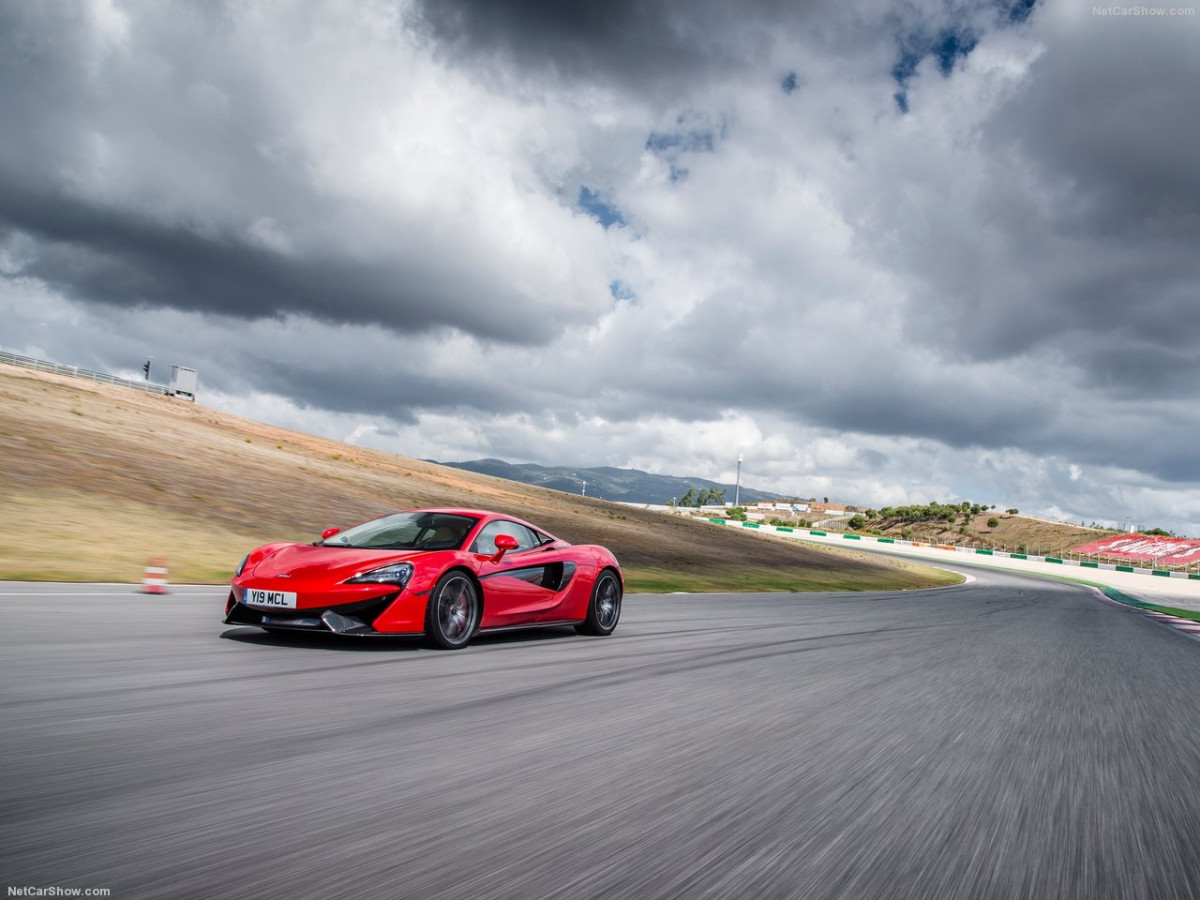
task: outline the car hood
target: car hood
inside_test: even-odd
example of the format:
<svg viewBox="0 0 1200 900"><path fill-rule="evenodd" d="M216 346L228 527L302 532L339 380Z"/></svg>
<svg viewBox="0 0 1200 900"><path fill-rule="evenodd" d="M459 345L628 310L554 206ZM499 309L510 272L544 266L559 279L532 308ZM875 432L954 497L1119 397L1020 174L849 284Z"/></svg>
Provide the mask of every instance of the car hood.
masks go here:
<svg viewBox="0 0 1200 900"><path fill-rule="evenodd" d="M417 558L424 554L418 551L379 550L293 544L280 547L254 563L250 574L257 578L267 578L287 576L298 579L311 580L341 580L386 564Z"/></svg>

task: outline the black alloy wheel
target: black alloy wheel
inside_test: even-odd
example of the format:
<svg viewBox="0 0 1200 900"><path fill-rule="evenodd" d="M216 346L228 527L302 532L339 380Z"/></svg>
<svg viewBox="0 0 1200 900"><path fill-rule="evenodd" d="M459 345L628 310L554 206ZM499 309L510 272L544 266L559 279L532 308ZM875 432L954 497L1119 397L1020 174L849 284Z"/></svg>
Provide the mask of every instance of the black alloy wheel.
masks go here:
<svg viewBox="0 0 1200 900"><path fill-rule="evenodd" d="M606 569L598 577L594 586L585 621L576 626L578 633L604 637L612 633L619 620L623 592L619 577L610 569Z"/></svg>
<svg viewBox="0 0 1200 900"><path fill-rule="evenodd" d="M431 594L427 608L425 628L426 640L436 649L461 649L467 645L477 629L481 613L481 605L478 590L472 579L463 572L453 571L442 576Z"/></svg>

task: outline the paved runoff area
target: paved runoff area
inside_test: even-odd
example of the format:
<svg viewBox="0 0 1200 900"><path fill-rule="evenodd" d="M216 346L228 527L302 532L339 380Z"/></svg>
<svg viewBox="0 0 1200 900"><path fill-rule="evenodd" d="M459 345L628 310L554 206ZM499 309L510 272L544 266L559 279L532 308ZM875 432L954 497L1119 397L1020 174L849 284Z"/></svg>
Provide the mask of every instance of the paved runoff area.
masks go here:
<svg viewBox="0 0 1200 900"><path fill-rule="evenodd" d="M222 587L172 587L166 595L141 595L128 586L0 585L0 704L3 708L0 889L103 889L113 898L758 898L1194 898L1200 895L1200 703L1200 643L1076 584L1032 579L1018 572L962 567L973 579L960 587L900 593L631 596L612 638L584 638L567 629L489 637L460 652L435 652L407 642L310 637L283 639L221 624Z"/></svg>

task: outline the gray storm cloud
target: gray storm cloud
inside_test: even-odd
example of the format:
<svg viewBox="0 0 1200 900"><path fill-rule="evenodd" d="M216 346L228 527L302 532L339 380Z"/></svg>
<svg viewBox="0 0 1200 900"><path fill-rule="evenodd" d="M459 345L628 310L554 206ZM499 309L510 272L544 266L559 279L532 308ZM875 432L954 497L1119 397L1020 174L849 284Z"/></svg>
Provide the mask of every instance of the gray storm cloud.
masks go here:
<svg viewBox="0 0 1200 900"><path fill-rule="evenodd" d="M608 301L602 285L576 284L566 252L550 266L537 248L505 246L502 215L515 189L501 184L493 197L445 196L419 165L439 150L346 142L365 127L357 113L376 118L395 114L395 129L413 134L411 71L394 60L388 20L343 28L341 53L363 52L359 71L347 71L342 57L322 58L318 37L306 34L284 52L271 45L260 21L238 22L235 7L186 8L182 15L158 4L91 4L11 6L3 14L0 110L10 124L0 156L0 230L23 249L19 274L39 279L80 300L129 307L168 307L254 319L296 313L333 322L373 323L402 334L446 327L513 343L544 343L566 325ZM545 201L539 209L563 240L589 240L570 210ZM327 94L317 101L285 78L327 70ZM441 124L446 142L471 139L470 128L495 126L466 120ZM395 94L363 103L364 79L391 80ZM514 283L507 269L513 257L531 265L523 284ZM407 196L409 204L385 202L388 189ZM480 315L482 300L507 315ZM341 179L355 166L378 171Z"/></svg>

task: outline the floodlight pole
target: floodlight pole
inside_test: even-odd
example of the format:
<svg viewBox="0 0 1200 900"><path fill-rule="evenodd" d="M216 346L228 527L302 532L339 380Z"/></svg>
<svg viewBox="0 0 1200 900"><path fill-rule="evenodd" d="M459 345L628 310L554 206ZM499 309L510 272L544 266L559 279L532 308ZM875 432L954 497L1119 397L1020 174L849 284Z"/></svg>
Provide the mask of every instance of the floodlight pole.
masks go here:
<svg viewBox="0 0 1200 900"><path fill-rule="evenodd" d="M735 484L735 493L734 508L739 507L740 493L740 471L743 460L743 453L739 451L737 458L737 472Z"/></svg>

